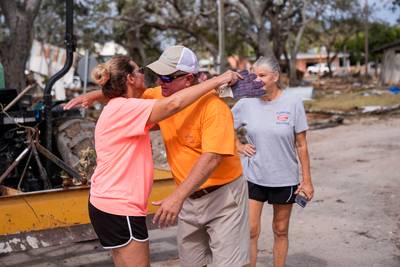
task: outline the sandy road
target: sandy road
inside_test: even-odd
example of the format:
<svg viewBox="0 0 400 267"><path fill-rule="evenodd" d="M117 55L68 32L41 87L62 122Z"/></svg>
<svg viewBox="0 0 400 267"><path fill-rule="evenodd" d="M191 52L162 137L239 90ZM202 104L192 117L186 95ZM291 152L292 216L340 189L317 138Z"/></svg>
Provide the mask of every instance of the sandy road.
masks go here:
<svg viewBox="0 0 400 267"><path fill-rule="evenodd" d="M339 127L309 132L309 137L312 165L312 171L316 192L315 200L304 210L299 207L294 208L290 232L290 247L287 265L291 267L349 266L400 267L400 118L382 117L353 121ZM112 266L109 253L102 250L96 241L70 245L53 247L0 256L0 266ZM175 237L175 227L167 230L151 231L152 266L178 266ZM270 226L271 216L271 207L265 206L263 214L263 228L260 241L259 266L272 266L272 231Z"/></svg>
<svg viewBox="0 0 400 267"><path fill-rule="evenodd" d="M309 137L312 165L312 170L316 193L314 201L304 211L296 207L293 214L290 233L291 244L287 265L292 266L395 266L400 266L400 118L370 118L360 121L355 121L346 125L334 128L309 132ZM272 258L271 253L271 232L269 225L263 234L264 239L260 244L264 246L259 260L263 263L270 263ZM271 211L267 209L263 217L266 226L271 220Z"/></svg>

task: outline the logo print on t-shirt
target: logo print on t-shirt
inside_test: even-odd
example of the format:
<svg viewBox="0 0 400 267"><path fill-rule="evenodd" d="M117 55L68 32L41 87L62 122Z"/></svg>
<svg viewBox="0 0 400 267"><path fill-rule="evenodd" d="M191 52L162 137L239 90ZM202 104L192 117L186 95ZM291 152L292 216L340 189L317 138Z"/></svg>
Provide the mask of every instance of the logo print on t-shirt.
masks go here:
<svg viewBox="0 0 400 267"><path fill-rule="evenodd" d="M283 115L279 115L277 116L277 120L281 122L286 121L288 121L289 117L288 115L284 114Z"/></svg>
<svg viewBox="0 0 400 267"><path fill-rule="evenodd" d="M277 114L276 119L276 124L289 124L289 118L290 112L284 111L279 112L275 113Z"/></svg>

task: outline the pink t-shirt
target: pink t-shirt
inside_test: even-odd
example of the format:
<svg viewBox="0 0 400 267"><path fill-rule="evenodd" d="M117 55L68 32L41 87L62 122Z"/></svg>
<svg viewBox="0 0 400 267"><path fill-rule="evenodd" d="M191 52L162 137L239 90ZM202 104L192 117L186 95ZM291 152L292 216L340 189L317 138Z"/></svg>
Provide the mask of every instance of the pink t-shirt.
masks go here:
<svg viewBox="0 0 400 267"><path fill-rule="evenodd" d="M98 209L108 213L125 216L145 216L147 213L147 204L153 181L153 166L151 146L149 134L150 125L145 126L151 113L155 100L117 97L110 100L103 110L98 120L95 131L95 146L97 157L97 166L91 179L90 202Z"/></svg>

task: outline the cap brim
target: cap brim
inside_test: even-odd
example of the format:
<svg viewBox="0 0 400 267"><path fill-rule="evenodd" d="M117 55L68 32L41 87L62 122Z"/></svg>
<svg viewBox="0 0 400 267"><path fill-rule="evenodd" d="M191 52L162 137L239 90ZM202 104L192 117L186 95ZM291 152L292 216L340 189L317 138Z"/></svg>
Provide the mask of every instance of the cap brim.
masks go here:
<svg viewBox="0 0 400 267"><path fill-rule="evenodd" d="M158 60L146 66L154 72L159 75L169 75L176 72L177 70L177 69L170 66Z"/></svg>

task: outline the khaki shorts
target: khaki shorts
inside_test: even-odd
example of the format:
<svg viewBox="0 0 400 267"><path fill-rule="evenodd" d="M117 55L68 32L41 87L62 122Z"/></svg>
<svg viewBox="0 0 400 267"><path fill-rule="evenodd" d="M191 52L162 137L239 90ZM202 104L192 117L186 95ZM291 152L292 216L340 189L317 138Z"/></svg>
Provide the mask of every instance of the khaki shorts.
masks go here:
<svg viewBox="0 0 400 267"><path fill-rule="evenodd" d="M198 267L210 264L214 266L222 267L226 266L233 267L237 267L245 265L249 263L249 246L250 244L248 216L248 192L247 183L242 176L238 179L198 199L192 199L188 198L184 203L178 219L178 247L181 266L189 267Z"/></svg>

